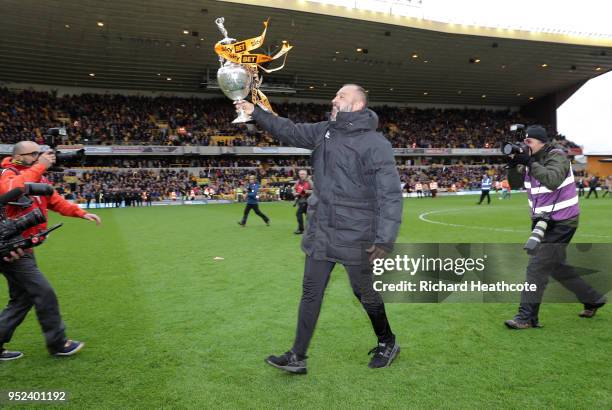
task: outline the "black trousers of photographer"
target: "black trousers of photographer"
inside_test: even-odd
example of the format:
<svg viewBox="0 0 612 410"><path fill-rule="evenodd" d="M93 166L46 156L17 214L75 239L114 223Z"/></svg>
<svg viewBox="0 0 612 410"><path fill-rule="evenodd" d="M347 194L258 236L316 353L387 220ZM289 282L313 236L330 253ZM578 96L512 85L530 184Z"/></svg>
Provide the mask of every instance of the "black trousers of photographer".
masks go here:
<svg viewBox="0 0 612 410"><path fill-rule="evenodd" d="M299 309L296 336L292 351L299 356L305 357L310 342L319 316L325 289L329 281L335 262L323 260L317 260L306 256L303 283L303 290ZM365 268L359 265L344 265L354 294L360 302L367 314L370 320L375 333L380 343L392 343L396 340L388 322L383 301L381 295L373 289L372 273L368 266Z"/></svg>
<svg viewBox="0 0 612 410"><path fill-rule="evenodd" d="M537 326L540 305L545 288L551 276L568 290L575 294L578 300L584 304L595 304L602 300L603 296L594 289L577 274L572 266L566 264L566 248L576 231L575 227L556 223L551 220L540 247L535 254L530 257L526 273L526 282L537 285L537 292L522 292L519 310L515 318L522 321L528 321Z"/></svg>
<svg viewBox="0 0 612 410"><path fill-rule="evenodd" d="M248 216L251 210L252 210L259 216L267 223L269 222L269 218L264 214L260 211L259 206L258 204L247 204L244 210L243 218L242 219L241 224L244 225L246 224Z"/></svg>
<svg viewBox="0 0 612 410"><path fill-rule="evenodd" d="M298 231L304 232L304 217L307 213L308 204L304 200L303 204L298 202L297 207L296 216L298 224Z"/></svg>
<svg viewBox="0 0 612 410"><path fill-rule="evenodd" d="M27 253L19 259L10 263L0 261L0 270L7 279L9 291L9 301L7 306L0 314L0 346L10 341L16 328L21 324L33 306L45 337L48 350L53 354L62 348L66 340L65 327L60 314L58 300L54 291L49 282L39 270L33 253Z"/></svg>

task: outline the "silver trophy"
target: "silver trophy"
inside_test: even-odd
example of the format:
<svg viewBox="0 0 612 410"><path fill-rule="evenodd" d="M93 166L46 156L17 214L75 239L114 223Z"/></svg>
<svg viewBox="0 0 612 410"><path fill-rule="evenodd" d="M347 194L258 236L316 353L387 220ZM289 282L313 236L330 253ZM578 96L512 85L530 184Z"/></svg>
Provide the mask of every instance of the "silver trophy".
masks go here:
<svg viewBox="0 0 612 410"><path fill-rule="evenodd" d="M220 67L217 73L217 78L218 84L223 93L230 99L234 101L240 101L245 99L250 93L253 81L253 75L249 68L243 65L226 60L219 55ZM224 26L224 17L216 18L215 22L224 37L221 41L222 44L233 44L237 40L228 37L228 33ZM253 119L242 110L241 108L238 117L231 122L234 123L242 123L249 122Z"/></svg>

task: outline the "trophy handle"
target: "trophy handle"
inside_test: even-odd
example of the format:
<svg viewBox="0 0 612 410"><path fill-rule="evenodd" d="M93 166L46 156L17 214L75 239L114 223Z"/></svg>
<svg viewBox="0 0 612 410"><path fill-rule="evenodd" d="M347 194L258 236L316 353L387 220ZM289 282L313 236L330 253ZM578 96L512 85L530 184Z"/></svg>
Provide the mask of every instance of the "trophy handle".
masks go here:
<svg viewBox="0 0 612 410"><path fill-rule="evenodd" d="M231 44L236 42L236 40L228 37L228 33L225 27L224 26L224 17L220 17L215 20L215 23L220 31L224 37L219 43L224 44ZM219 60L220 66L224 66L225 60L220 54L219 56Z"/></svg>
<svg viewBox="0 0 612 410"><path fill-rule="evenodd" d="M228 38L228 33L224 26L224 17L220 17L215 20L215 22L218 28L224 37L224 38Z"/></svg>

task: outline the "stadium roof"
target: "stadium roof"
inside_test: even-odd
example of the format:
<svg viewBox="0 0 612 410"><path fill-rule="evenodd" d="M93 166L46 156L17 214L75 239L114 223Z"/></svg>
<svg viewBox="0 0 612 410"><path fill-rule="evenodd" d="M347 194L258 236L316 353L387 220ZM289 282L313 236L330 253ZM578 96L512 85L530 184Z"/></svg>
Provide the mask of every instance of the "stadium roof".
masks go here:
<svg viewBox="0 0 612 410"><path fill-rule="evenodd" d="M424 21L403 22L394 17L368 13L350 19L345 9L319 5L304 7L305 1L256 1L269 6L280 5L286 8L257 6L230 2L191 0L111 0L101 1L59 0L42 2L37 0L4 0L0 20L0 81L50 85L175 92L205 92L207 79L215 78L218 62L212 46L222 37L214 23L215 18L223 16L230 37L245 39L259 35L263 28L262 22L270 16L270 25L263 52L274 52L284 39L296 47L289 53L286 68L264 77L278 83L283 83L299 97L329 99L343 83L356 82L368 89L372 101L415 103L520 106L550 93L574 86L612 68L612 48L609 40L563 43L563 37L549 34L499 33L492 29L474 29ZM327 14L318 14L327 7ZM533 37L542 41L524 40Z"/></svg>

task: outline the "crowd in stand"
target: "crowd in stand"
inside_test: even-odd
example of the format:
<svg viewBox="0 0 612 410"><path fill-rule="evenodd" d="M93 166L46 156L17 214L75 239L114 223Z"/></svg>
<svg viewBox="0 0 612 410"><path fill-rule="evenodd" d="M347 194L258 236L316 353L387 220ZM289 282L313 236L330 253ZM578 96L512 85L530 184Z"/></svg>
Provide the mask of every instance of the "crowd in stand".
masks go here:
<svg viewBox="0 0 612 410"><path fill-rule="evenodd" d="M128 202L135 206L144 204L148 201L156 201L166 199L187 199L192 196L212 198L229 198L234 199L251 174L255 174L260 180L265 181L264 190L281 188L292 184L297 172L301 167L260 167L225 168L200 168L192 172L182 169L85 169L61 173L55 172L49 173L52 182L62 194L68 198L83 201L92 201L112 206L123 201ZM426 184L436 180L441 191L453 189L460 190L476 190L484 173L500 179L504 173L501 165L477 165L425 166L398 166L402 184L407 192L413 191L417 182Z"/></svg>
<svg viewBox="0 0 612 410"><path fill-rule="evenodd" d="M479 190L481 180L484 174L491 176L495 180L500 180L504 178L506 173L502 165L487 165L475 166L453 165L451 166L413 167L407 167L399 169L401 181L404 185L406 190L414 190L414 186L419 182L425 184L435 181L442 190L449 190L452 188L458 190Z"/></svg>
<svg viewBox="0 0 612 410"><path fill-rule="evenodd" d="M193 193L197 196L206 194L209 198L216 196L234 197L237 189L242 187L250 174L254 174L267 181L266 186L279 186L295 178L295 168L262 168L201 168L199 172L193 173L179 169L137 169L130 170L88 169L77 172L73 171L61 173L57 172L49 173L51 181L58 190L69 199L86 200L96 200L101 193L103 198L111 203L117 198L132 198L135 206L138 198L147 198L155 201L164 199L187 198Z"/></svg>
<svg viewBox="0 0 612 410"><path fill-rule="evenodd" d="M155 201L167 199L188 199L192 197L214 199L222 198L235 199L250 175L255 174L262 183L263 194L292 186L298 170L304 168L310 170L309 166L264 166L253 163L242 162L243 167L211 167L192 169L112 169L108 168L90 169L76 169L62 173L50 172L50 178L59 191L69 199L94 202L114 206L120 204L144 205L147 201ZM425 187L435 181L441 191L470 191L479 190L482 178L485 174L491 177L494 182L500 182L505 179L506 171L503 164L493 163L471 163L447 165L436 164L430 165L407 165L397 164L403 188L406 192L414 192L418 182ZM584 171L575 171L578 186L587 179ZM610 180L600 186L610 186ZM586 181L583 186L589 186Z"/></svg>
<svg viewBox="0 0 612 410"><path fill-rule="evenodd" d="M120 157L97 156L88 157L84 166L91 167L139 168L162 168L185 167L197 168L202 167L222 168L229 167L233 168L252 167L305 167L309 165L309 157L302 157L280 158L264 157L256 159L250 158L242 158L238 157L230 159L210 157L186 157L182 156L164 157L153 157L150 159L141 156L132 158Z"/></svg>
<svg viewBox="0 0 612 410"><path fill-rule="evenodd" d="M228 99L212 99L83 94L70 96L57 96L51 93L28 90L15 92L0 88L0 143L14 143L21 140L32 140L45 144L45 130L54 127L65 127L68 134L56 143L94 145L210 145L251 146L279 145L276 141L250 124L237 126L230 123L236 115ZM249 175L253 173L268 181L268 186L280 186L292 179L299 168L309 168L309 157L193 157L179 156L129 157L87 156L86 161L78 165L92 168L71 175L51 174L56 186L69 198L108 204L145 204L149 201L203 195L207 197L235 195ZM424 109L389 107L375 107L380 120L380 129L396 148L494 148L502 141L514 138L508 132L511 123L532 123L516 111L495 111L467 109ZM499 158L485 157L483 164L467 166L465 159L397 157L398 170L406 190L412 190L417 182L425 184L435 180L441 189L476 190L484 173L498 179L504 174ZM273 105L278 113L297 122L317 122L325 119L330 104L302 104L286 103ZM577 146L558 134L556 141L568 148ZM197 172L179 168L198 168Z"/></svg>
<svg viewBox="0 0 612 410"><path fill-rule="evenodd" d="M237 116L230 101L226 99L213 99L84 94L68 96L56 96L50 93L27 90L16 93L0 87L0 143L12 143L22 140L33 140L43 143L45 131L49 128L63 126L68 130L62 142L90 145L99 144L113 145L124 144L169 145L214 145L251 146L279 145L270 136L249 125L234 125L230 122ZM508 139L509 126L514 123L528 124L534 122L513 111L499 111L464 109L422 109L389 107L375 107L380 120L380 128L395 147L432 148L484 148L498 146L501 141ZM304 104L286 103L273 105L278 113L297 122L314 122L324 120L330 104ZM576 146L558 134L555 138L563 145L570 147Z"/></svg>

